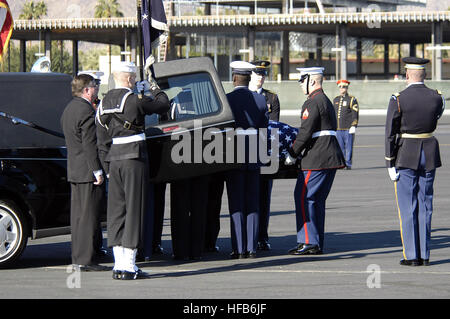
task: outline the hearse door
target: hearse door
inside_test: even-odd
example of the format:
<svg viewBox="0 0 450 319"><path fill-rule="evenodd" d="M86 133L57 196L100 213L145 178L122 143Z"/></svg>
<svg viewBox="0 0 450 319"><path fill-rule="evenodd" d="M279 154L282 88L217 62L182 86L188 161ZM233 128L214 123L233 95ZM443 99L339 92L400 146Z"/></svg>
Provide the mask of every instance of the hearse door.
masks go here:
<svg viewBox="0 0 450 319"><path fill-rule="evenodd" d="M171 103L170 111L164 116L152 115L146 119L146 131L150 162L150 174L152 182L168 182L176 180L210 174L238 167L242 164L234 164L234 160L227 157L227 141L234 139L228 134L234 134L234 119L221 83L215 68L210 58L205 57L171 61L155 64L154 69L158 84L167 94ZM228 149L229 156L234 150Z"/></svg>

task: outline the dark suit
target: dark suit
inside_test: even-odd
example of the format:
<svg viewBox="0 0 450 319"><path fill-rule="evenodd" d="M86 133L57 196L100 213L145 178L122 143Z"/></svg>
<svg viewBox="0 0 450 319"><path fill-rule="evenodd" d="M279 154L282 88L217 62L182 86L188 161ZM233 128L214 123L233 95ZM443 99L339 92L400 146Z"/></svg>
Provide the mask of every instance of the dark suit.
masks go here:
<svg viewBox="0 0 450 319"><path fill-rule="evenodd" d="M442 97L437 91L428 88L423 84L412 84L401 92L392 96L389 103L386 120L385 145L385 157L387 167L397 167L399 174L399 178L395 185L398 212L400 220L403 249L403 256L405 260L412 260L429 259L430 251L432 206L433 198L433 186L436 168L441 167L441 161L438 141L433 135L439 119L443 112L444 104Z"/></svg>
<svg viewBox="0 0 450 319"><path fill-rule="evenodd" d="M75 97L66 107L61 118L61 123L66 141L67 151L67 164L68 180L71 184L71 215L72 249L72 263L82 265L86 265L93 264L95 252L101 247L101 239L100 216L102 209L101 205L103 197L103 187L94 185L95 178L93 172L102 169L98 156L97 150L97 146L94 109L88 101L79 97Z"/></svg>
<svg viewBox="0 0 450 319"><path fill-rule="evenodd" d="M255 253L258 233L259 201L260 183L259 185L260 163L250 161L252 155L250 152L251 143L247 141L244 150L237 150L245 153L245 163L243 169L232 170L227 173L226 182L231 222L231 230L232 250L238 254ZM249 91L247 87L236 87L233 91L227 94L227 98L235 119L236 127L246 130L252 128L256 129L260 128L264 128L268 126L267 108L265 98L257 93ZM244 137L249 140L252 136L250 135ZM239 138L239 131L237 131L237 137Z"/></svg>

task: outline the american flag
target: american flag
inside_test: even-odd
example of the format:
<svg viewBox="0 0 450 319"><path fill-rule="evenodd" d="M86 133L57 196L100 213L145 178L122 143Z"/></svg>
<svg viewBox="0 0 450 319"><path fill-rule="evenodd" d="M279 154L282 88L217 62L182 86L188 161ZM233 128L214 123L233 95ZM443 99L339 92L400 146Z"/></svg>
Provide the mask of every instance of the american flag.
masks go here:
<svg viewBox="0 0 450 319"><path fill-rule="evenodd" d="M9 6L6 0L0 0L0 62L7 49L12 33L13 27L13 21Z"/></svg>
<svg viewBox="0 0 450 319"><path fill-rule="evenodd" d="M279 150L279 157L282 161L287 157L288 153L288 149L290 148L292 144L295 140L298 132L298 129L287 124L282 122L274 121L270 120L268 127L268 136L270 137L270 141L275 141L278 136ZM269 152L268 150L270 156L272 152L270 144L268 142ZM277 133L275 129L278 129Z"/></svg>
<svg viewBox="0 0 450 319"><path fill-rule="evenodd" d="M154 61L152 54L152 49L157 48L159 45L167 40L167 34L169 30L162 0L142 0L142 38L144 45L144 54L145 68L147 72Z"/></svg>

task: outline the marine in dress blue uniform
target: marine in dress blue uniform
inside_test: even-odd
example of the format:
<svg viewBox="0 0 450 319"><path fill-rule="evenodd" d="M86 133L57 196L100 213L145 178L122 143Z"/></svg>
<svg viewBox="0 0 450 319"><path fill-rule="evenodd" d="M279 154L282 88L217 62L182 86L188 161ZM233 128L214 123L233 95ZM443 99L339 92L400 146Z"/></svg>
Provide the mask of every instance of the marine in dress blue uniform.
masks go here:
<svg viewBox="0 0 450 319"><path fill-rule="evenodd" d="M351 169L352 165L352 160L354 139L359 117L359 108L357 99L355 97L348 94L348 88L350 84L350 81L344 80L338 80L337 84L340 90L340 95L334 98L333 103L337 119L337 127L336 136L346 161L346 169Z"/></svg>
<svg viewBox="0 0 450 319"><path fill-rule="evenodd" d="M256 67L254 71L252 71L251 79L249 89L258 93L264 96L266 101L268 115L270 121L279 121L280 113L280 102L277 94L262 87L269 70L270 62L268 61L255 61L251 63ZM270 250L271 247L269 241L268 230L270 214L271 195L273 184L273 180L264 177L264 175L261 175L260 182L260 207L259 222L258 243L257 250Z"/></svg>
<svg viewBox="0 0 450 319"><path fill-rule="evenodd" d="M250 157L248 145L246 145L245 154L246 161L243 168L229 171L226 175L226 183L231 221L231 226L232 258L256 257L257 239L258 234L260 177L260 164L250 162ZM227 94L228 101L233 113L237 130L236 134L258 134L257 129L268 127L267 108L265 98L261 95L251 91L248 88L251 71L255 68L251 63L240 61L235 61L230 64L233 74L233 83L235 87L233 91Z"/></svg>
<svg viewBox="0 0 450 319"><path fill-rule="evenodd" d="M445 106L445 102L440 92L426 87L424 83L425 75L425 65L430 60L412 57L403 58L406 70L407 88L399 93L392 95L388 105L385 130L385 158L390 178L394 181L394 186L400 225L403 250L403 258L400 262L401 265L410 266L429 265L430 252L431 222L433 207L433 186L436 170L441 164L439 144L433 133L436 129L438 120L442 114Z"/></svg>
<svg viewBox="0 0 450 319"><path fill-rule="evenodd" d="M297 239L297 246L289 250L289 254L297 255L314 254L322 254L324 246L325 211L325 203L331 189L337 169L345 167L345 161L336 137L336 117L333 105L322 90L322 80L323 68L300 68L300 80L303 91L308 97L301 109L301 125L295 140L289 150L289 155L284 162L288 165L293 164L301 156L299 160L301 169L299 173L294 193L296 213Z"/></svg>

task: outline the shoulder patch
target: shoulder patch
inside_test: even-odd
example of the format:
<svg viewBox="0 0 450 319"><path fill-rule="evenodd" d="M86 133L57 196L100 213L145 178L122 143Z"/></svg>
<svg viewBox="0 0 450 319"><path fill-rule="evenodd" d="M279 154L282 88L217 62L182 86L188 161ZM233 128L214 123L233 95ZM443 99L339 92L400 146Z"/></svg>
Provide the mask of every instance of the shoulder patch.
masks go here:
<svg viewBox="0 0 450 319"><path fill-rule="evenodd" d="M397 99L400 95L400 93L394 93L391 97L395 99L396 101Z"/></svg>
<svg viewBox="0 0 450 319"><path fill-rule="evenodd" d="M440 90L436 90L437 94L442 95L442 92Z"/></svg>
<svg viewBox="0 0 450 319"><path fill-rule="evenodd" d="M302 119L304 120L308 119L309 115L309 112L307 108L306 108L304 112L302 114Z"/></svg>

